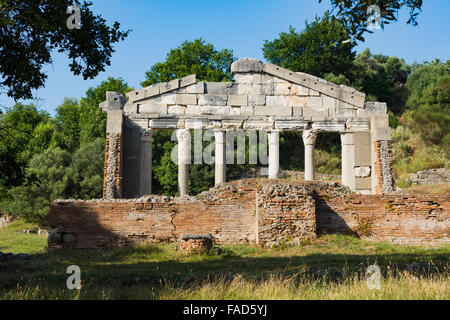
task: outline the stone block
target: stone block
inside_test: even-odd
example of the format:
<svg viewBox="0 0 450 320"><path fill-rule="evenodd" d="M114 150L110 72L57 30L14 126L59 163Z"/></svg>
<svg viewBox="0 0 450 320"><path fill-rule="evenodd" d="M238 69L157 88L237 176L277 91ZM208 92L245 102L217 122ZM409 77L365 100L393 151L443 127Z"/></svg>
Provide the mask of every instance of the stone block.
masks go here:
<svg viewBox="0 0 450 320"><path fill-rule="evenodd" d="M266 104L266 97L265 95L261 95L251 94L252 95L248 95L248 105L251 106L259 105L262 106Z"/></svg>
<svg viewBox="0 0 450 320"><path fill-rule="evenodd" d="M370 129L370 121L366 120L347 120L346 122L346 126L348 130L357 131L369 131Z"/></svg>
<svg viewBox="0 0 450 320"><path fill-rule="evenodd" d="M252 58L242 58L232 63L231 68L231 72L234 73L238 73L255 72L259 73L263 70L263 66L264 64L260 61L256 59Z"/></svg>
<svg viewBox="0 0 450 320"><path fill-rule="evenodd" d="M227 104L227 95L225 94L205 94L201 95L198 95L198 104L202 106L206 105L221 106L226 106Z"/></svg>
<svg viewBox="0 0 450 320"><path fill-rule="evenodd" d="M300 85L295 84L291 84L291 88L290 93L291 95L302 96L308 96L309 94L310 89L307 88Z"/></svg>
<svg viewBox="0 0 450 320"><path fill-rule="evenodd" d="M274 95L290 95L291 88L291 84L289 83L276 83L272 86L274 86Z"/></svg>
<svg viewBox="0 0 450 320"><path fill-rule="evenodd" d="M341 132L345 130L345 124L344 122L340 122L334 121L327 120L323 121L317 121L312 124L312 129L326 131L339 131Z"/></svg>
<svg viewBox="0 0 450 320"><path fill-rule="evenodd" d="M269 116L277 116L275 115L284 116L291 116L292 114L292 109L291 107L281 106L255 106L254 110L254 114L256 115Z"/></svg>
<svg viewBox="0 0 450 320"><path fill-rule="evenodd" d="M285 106L287 107L289 103L288 97L286 96L266 96L266 106Z"/></svg>
<svg viewBox="0 0 450 320"><path fill-rule="evenodd" d="M367 131L363 132L355 132L355 144L356 146L367 145L371 145L371 135L370 131Z"/></svg>
<svg viewBox="0 0 450 320"><path fill-rule="evenodd" d="M283 121L275 121L275 129L284 130L303 130L307 129L309 124L305 121L295 121L285 120Z"/></svg>
<svg viewBox="0 0 450 320"><path fill-rule="evenodd" d="M158 104L149 103L145 104L139 104L138 107L138 113L147 113L166 114L167 112L167 105L163 104Z"/></svg>
<svg viewBox="0 0 450 320"><path fill-rule="evenodd" d="M190 85L186 87L186 93L191 94L201 94L205 93L205 82L201 81L194 84Z"/></svg>
<svg viewBox="0 0 450 320"><path fill-rule="evenodd" d="M303 107L299 107L296 106L292 107L293 112L293 116L296 117L303 117Z"/></svg>
<svg viewBox="0 0 450 320"><path fill-rule="evenodd" d="M260 84L244 83L238 83L236 84L237 88L237 94L255 94L260 95L265 94L263 84L259 83Z"/></svg>
<svg viewBox="0 0 450 320"><path fill-rule="evenodd" d="M365 166L363 167L356 167L354 168L355 172L355 177L360 178L365 178L370 177L371 173L371 167L369 166Z"/></svg>
<svg viewBox="0 0 450 320"><path fill-rule="evenodd" d="M254 114L254 107L252 106L242 106L240 109L240 115L243 116L253 116Z"/></svg>
<svg viewBox="0 0 450 320"><path fill-rule="evenodd" d="M175 80L170 81L167 83L161 83L160 86L160 91L161 95L163 93L177 89L180 87L180 81L179 79L175 79Z"/></svg>
<svg viewBox="0 0 450 320"><path fill-rule="evenodd" d="M248 96L246 95L233 95L229 94L228 96L228 100L227 104L231 106L246 106L248 103Z"/></svg>
<svg viewBox="0 0 450 320"><path fill-rule="evenodd" d="M203 105L201 106L200 107L200 113L202 114L221 115L230 115L230 108L232 107L226 106L219 106L215 105L211 106L212 105L206 106L207 105Z"/></svg>
<svg viewBox="0 0 450 320"><path fill-rule="evenodd" d="M328 109L320 108L315 108L311 107L307 106L309 107L303 107L303 117L309 118L310 117L328 117Z"/></svg>
<svg viewBox="0 0 450 320"><path fill-rule="evenodd" d="M187 76L180 79L179 86L180 88L188 86L196 83L196 75L194 74Z"/></svg>
<svg viewBox="0 0 450 320"><path fill-rule="evenodd" d="M237 92L237 84L232 82L205 82L205 93L212 94L236 94Z"/></svg>
<svg viewBox="0 0 450 320"><path fill-rule="evenodd" d="M391 129L388 127L385 127L381 128L375 128L373 131L373 137L374 141L391 140Z"/></svg>
<svg viewBox="0 0 450 320"><path fill-rule="evenodd" d="M107 112L107 119L106 132L109 133L120 133L122 132L123 118L122 110L111 110Z"/></svg>
<svg viewBox="0 0 450 320"><path fill-rule="evenodd" d="M245 120L243 124L243 128L247 130L265 130L272 129L274 125L274 121L264 120Z"/></svg>
<svg viewBox="0 0 450 320"><path fill-rule="evenodd" d="M196 94L176 94L175 101L176 104L179 105L193 105L197 104L197 98Z"/></svg>
<svg viewBox="0 0 450 320"><path fill-rule="evenodd" d="M188 115L199 115L200 113L200 106L194 105L188 105L185 110L185 114Z"/></svg>
<svg viewBox="0 0 450 320"><path fill-rule="evenodd" d="M322 98L323 107L330 108L335 108L337 105L337 100L334 98L327 96L323 95Z"/></svg>
<svg viewBox="0 0 450 320"><path fill-rule="evenodd" d="M355 186L356 190L370 190L371 188L371 178L369 177L364 178L356 177L355 178Z"/></svg>
<svg viewBox="0 0 450 320"><path fill-rule="evenodd" d="M165 105L172 104L176 104L176 94L174 93L166 93L159 96L149 99L148 102L152 104L161 104Z"/></svg>
<svg viewBox="0 0 450 320"><path fill-rule="evenodd" d="M387 104L383 102L366 102L364 105L364 109L366 109L368 111L373 114L383 114L383 115L387 113Z"/></svg>
<svg viewBox="0 0 450 320"><path fill-rule="evenodd" d="M307 104L307 97L293 96L289 96L289 106L306 106Z"/></svg>
<svg viewBox="0 0 450 320"><path fill-rule="evenodd" d="M388 127L389 127L389 117L387 114L383 115L379 114L381 115L376 114L371 117L371 129L374 130L375 128Z"/></svg>
<svg viewBox="0 0 450 320"><path fill-rule="evenodd" d="M167 113L170 114L184 114L184 111L185 107L180 105L175 105L173 106L169 106L167 110Z"/></svg>
<svg viewBox="0 0 450 320"><path fill-rule="evenodd" d="M323 105L323 101L322 97L306 97L306 105L309 107L322 107Z"/></svg>
<svg viewBox="0 0 450 320"><path fill-rule="evenodd" d="M162 129L177 129L178 127L178 119L151 119L153 120L149 120L149 125L148 123L149 128Z"/></svg>
<svg viewBox="0 0 450 320"><path fill-rule="evenodd" d="M262 74L258 73L244 73L240 74L236 74L235 76L236 80L237 83L250 84L257 84L262 83Z"/></svg>

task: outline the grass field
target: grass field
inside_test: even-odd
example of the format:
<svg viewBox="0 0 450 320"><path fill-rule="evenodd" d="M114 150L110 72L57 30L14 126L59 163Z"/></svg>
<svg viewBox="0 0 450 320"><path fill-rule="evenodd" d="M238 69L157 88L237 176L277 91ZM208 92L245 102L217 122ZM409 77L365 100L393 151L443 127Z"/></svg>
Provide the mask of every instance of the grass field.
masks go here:
<svg viewBox="0 0 450 320"><path fill-rule="evenodd" d="M45 236L17 232L24 228L20 220L0 231L0 252L31 253L30 259L0 262L0 299L445 299L449 299L449 267L450 247L431 248L404 246L364 241L351 236L328 235L301 246L265 249L254 246L224 246L218 255L203 254L185 255L177 251L174 244L140 246L102 251L83 251L47 252ZM66 268L73 263L81 268L82 289L78 290L66 289ZM366 268L372 264L380 265L382 273L381 288L377 290L369 289L366 283Z"/></svg>

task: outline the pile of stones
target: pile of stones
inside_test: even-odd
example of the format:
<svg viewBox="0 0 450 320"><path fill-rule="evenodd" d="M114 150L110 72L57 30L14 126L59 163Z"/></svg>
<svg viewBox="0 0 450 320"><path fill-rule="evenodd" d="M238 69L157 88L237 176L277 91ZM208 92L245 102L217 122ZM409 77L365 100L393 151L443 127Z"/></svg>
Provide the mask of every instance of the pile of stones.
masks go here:
<svg viewBox="0 0 450 320"><path fill-rule="evenodd" d="M409 174L409 178L413 185L422 185L437 184L441 184L450 183L450 170L446 170L445 168L441 168L437 169L431 169L420 171L414 174Z"/></svg>

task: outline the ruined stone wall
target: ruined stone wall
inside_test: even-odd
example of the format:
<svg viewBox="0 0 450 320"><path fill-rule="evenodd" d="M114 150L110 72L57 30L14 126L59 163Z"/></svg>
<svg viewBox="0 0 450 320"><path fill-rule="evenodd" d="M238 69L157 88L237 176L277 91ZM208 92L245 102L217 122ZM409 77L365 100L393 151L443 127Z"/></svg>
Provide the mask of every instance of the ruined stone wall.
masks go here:
<svg viewBox="0 0 450 320"><path fill-rule="evenodd" d="M408 175L410 180L413 185L419 185L442 184L450 184L450 170L443 168L437 169L431 169L420 171L416 173Z"/></svg>
<svg viewBox="0 0 450 320"><path fill-rule="evenodd" d="M103 185L103 197L111 199L112 198L117 198L121 197L122 191L122 134L118 133L106 133L105 150L104 180Z"/></svg>
<svg viewBox="0 0 450 320"><path fill-rule="evenodd" d="M270 183L258 189L257 202L258 228L258 242L262 244L272 245L276 245L282 242L286 242L299 243L301 239L314 238L316 233L315 201L309 191L302 185L280 184Z"/></svg>
<svg viewBox="0 0 450 320"><path fill-rule="evenodd" d="M393 174L393 160L391 146L391 141L385 140L375 141L375 150L376 156L375 171L378 182L377 180L376 194L388 194L394 192L395 186Z"/></svg>
<svg viewBox="0 0 450 320"><path fill-rule="evenodd" d="M355 234L363 238L397 243L433 245L450 244L450 197L425 195L361 195L350 193L348 189L336 183L311 183L261 182L259 186L256 180L250 179L223 184L195 197L175 198L160 196L149 196L132 200L55 201L51 204L48 222L50 227L49 248L102 248L124 246L141 243L177 242L182 234L211 234L213 243L218 244L245 243L257 243L270 246L284 241L296 243L302 239L329 233L340 233Z"/></svg>

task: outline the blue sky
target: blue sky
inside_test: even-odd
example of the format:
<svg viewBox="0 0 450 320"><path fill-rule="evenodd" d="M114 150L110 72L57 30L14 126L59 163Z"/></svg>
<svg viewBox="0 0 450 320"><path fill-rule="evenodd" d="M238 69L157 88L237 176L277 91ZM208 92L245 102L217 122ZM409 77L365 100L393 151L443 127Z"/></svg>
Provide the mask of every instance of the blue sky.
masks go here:
<svg viewBox="0 0 450 320"><path fill-rule="evenodd" d="M221 1L191 0L187 1L121 0L94 0L93 10L104 17L108 22L119 21L123 29L133 29L126 40L116 45L111 65L94 79L86 81L81 76L73 76L68 67L69 62L63 55L54 53L52 64L45 67L48 77L45 87L36 91L35 96L39 98L38 106L53 115L57 106L67 97L82 98L88 88L97 85L110 76L121 77L134 87L139 88L145 72L155 63L164 60L169 50L178 46L185 40L190 40L201 37L219 49L224 48L232 48L236 57L252 57L264 60L261 50L264 40L273 40L281 31L287 31L291 24L298 30L303 29L306 20L311 22L316 15L320 16L330 8L330 0L324 0L319 4L319 0L235 0ZM450 20L447 15L450 10L450 1L444 0L424 1L423 11L419 17L419 26L415 27L406 24L408 13L406 9L400 12L399 22L386 26L384 30L377 30L372 34L367 34L365 42L358 45L357 53L368 47L372 52L398 56L405 59L408 63L430 61L437 57L444 61L450 59ZM0 94L0 105L11 107L15 102Z"/></svg>

